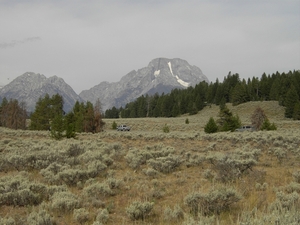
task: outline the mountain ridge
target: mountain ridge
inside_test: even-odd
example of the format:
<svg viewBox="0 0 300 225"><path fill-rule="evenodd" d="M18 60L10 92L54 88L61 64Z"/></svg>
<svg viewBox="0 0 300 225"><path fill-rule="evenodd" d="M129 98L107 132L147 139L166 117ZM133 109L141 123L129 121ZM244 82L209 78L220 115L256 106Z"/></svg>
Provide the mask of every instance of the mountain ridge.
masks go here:
<svg viewBox="0 0 300 225"><path fill-rule="evenodd" d="M168 93L175 88L186 88L190 86L194 86L200 82L203 81L209 82L207 78L198 67L192 66L185 60L177 58L172 59L164 58L156 58L149 62L148 66L140 69L131 71L121 78L119 82L114 82L110 83L106 81L98 84L88 90L84 90L78 95L83 99L87 101L96 102L97 98L100 99L104 109L112 108L113 106L118 107L124 106L129 102L133 101L140 96L148 94L163 93Z"/></svg>
<svg viewBox="0 0 300 225"><path fill-rule="evenodd" d="M94 104L99 98L102 105L102 111L114 107L119 107L124 106L128 103L143 95L152 95L156 93L168 93L175 88L186 88L190 86L194 86L202 81L208 82L208 79L197 66L190 65L187 61L177 58L172 59L164 58L157 58L150 61L146 67L131 71L125 75L117 82L113 82L103 81L87 90L83 90L78 94L61 78L54 75L48 78L42 74L30 72L24 73L0 89L0 98L16 99L20 102L25 102L27 106L28 111L34 111L35 105L39 98L44 96L47 92L51 96L58 93L64 98L64 110L67 112L72 109L76 101L89 101Z"/></svg>

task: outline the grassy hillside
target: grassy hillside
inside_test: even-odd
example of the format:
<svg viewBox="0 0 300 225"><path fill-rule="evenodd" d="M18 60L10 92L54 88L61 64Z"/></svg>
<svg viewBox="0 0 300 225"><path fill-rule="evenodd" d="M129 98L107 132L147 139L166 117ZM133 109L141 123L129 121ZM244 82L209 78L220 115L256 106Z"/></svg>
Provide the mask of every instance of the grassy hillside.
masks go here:
<svg viewBox="0 0 300 225"><path fill-rule="evenodd" d="M206 224L292 224L297 225L300 220L300 122L284 119L284 109L275 102L251 102L233 107L228 105L234 114L238 114L244 124L249 124L251 114L257 106L263 108L269 119L277 125L278 131L205 134L203 129L210 116L217 118L219 108L215 106L207 107L196 115L173 118L105 119L106 125L105 131L98 134L79 134L77 140L72 139L59 141L51 140L48 132L28 131L16 131L0 128L0 224L71 224L75 225L84 224L159 224L183 224L187 225ZM114 121L132 126L132 132L118 132L110 128ZM170 133L164 133L162 128L166 125L170 128ZM187 118L190 124L184 123Z"/></svg>

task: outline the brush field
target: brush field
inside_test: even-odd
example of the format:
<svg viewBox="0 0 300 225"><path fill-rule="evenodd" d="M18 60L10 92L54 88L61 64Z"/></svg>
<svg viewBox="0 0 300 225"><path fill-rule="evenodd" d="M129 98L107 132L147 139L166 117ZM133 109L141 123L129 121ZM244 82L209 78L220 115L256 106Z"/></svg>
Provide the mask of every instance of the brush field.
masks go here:
<svg viewBox="0 0 300 225"><path fill-rule="evenodd" d="M264 110L271 123L276 123L277 131L239 132L225 132L213 134L204 134L204 126L212 115L216 120L220 108L214 105L207 107L196 115L173 118L104 119L106 125L104 132L96 134L79 133L77 139L52 140L48 131L28 131L0 128L0 224L19 225L23 224L53 225L148 224L158 225L173 224L195 225L214 224L258 225L265 224L300 224L300 121L284 119L284 109L275 102L251 102L235 106L227 105L234 114L238 114L244 126L250 123L250 116L259 105ZM111 129L113 122L133 127L130 132L119 132ZM162 132L167 125L169 133Z"/></svg>

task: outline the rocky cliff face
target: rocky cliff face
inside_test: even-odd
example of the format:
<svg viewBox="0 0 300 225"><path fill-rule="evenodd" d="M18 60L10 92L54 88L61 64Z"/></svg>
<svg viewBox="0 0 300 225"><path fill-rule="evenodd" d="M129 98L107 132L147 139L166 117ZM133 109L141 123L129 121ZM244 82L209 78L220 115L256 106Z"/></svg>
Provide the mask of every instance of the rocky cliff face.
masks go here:
<svg viewBox="0 0 300 225"><path fill-rule="evenodd" d="M53 76L47 79L44 75L27 72L20 76L15 79L11 82L0 89L0 95L2 98L6 96L7 100L11 99L16 99L20 102L25 102L28 111L30 112L34 111L36 103L40 97L43 97L47 92L51 96L58 93L63 97L64 103L64 109L66 112L70 111L73 107L76 101L83 101L74 91L69 85L65 83L63 79L56 76Z"/></svg>
<svg viewBox="0 0 300 225"><path fill-rule="evenodd" d="M101 100L103 111L114 106L117 107L125 106L129 102L133 101L142 95L160 93L168 93L175 88L186 88L190 86L194 86L202 81L208 82L207 78L198 67L190 65L187 61L178 58L172 59L162 58L158 58L153 60L145 67L136 71L134 70L126 75L118 82L111 83L107 82L103 82L91 88L91 89L82 91L79 95L82 99L95 103L98 98Z"/></svg>

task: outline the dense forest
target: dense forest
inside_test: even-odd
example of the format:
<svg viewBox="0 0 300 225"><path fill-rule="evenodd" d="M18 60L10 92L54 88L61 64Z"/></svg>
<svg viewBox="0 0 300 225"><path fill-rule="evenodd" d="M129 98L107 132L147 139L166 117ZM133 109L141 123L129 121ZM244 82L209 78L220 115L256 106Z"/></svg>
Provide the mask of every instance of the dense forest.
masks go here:
<svg viewBox="0 0 300 225"><path fill-rule="evenodd" d="M250 101L267 101L274 100L279 101L279 104L286 107L285 117L300 120L300 70L297 71L291 71L287 73L277 73L270 75L263 74L260 79L256 77L241 80L238 74L233 74L229 73L221 83L218 79L213 83L201 82L194 87L190 87L186 89L174 89L168 94L156 94L152 96L147 95L139 97L133 102L128 103L125 107L118 108L114 107L105 111L105 118L127 118L150 117L175 117L184 114L195 114L207 105L214 104L230 103L236 105Z"/></svg>

